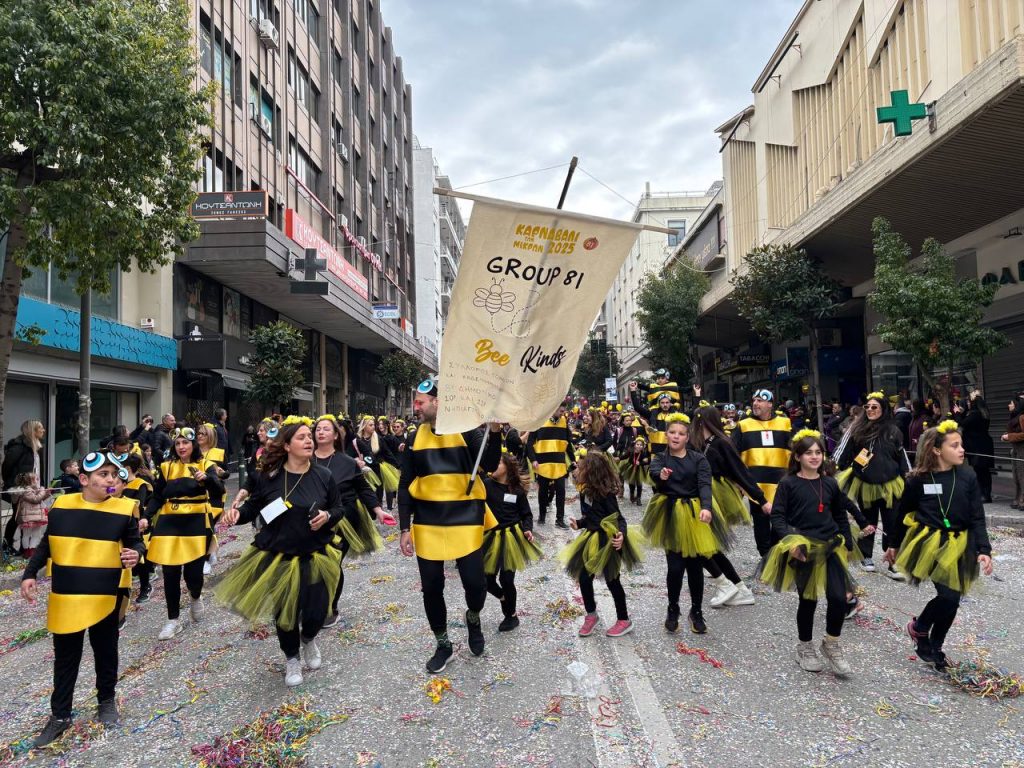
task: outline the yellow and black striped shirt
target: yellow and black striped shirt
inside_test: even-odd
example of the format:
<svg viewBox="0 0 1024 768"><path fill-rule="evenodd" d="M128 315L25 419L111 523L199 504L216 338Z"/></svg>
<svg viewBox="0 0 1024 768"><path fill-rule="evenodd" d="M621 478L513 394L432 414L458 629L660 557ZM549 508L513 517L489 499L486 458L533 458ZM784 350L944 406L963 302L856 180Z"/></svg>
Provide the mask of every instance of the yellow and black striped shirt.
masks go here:
<svg viewBox="0 0 1024 768"><path fill-rule="evenodd" d="M535 473L546 479L560 479L568 474L567 455L569 464L575 461L575 454L573 450L571 435L564 415L557 420L550 419L541 427L530 434L528 445L528 455L530 460L539 463Z"/></svg>
<svg viewBox="0 0 1024 768"><path fill-rule="evenodd" d="M792 428L789 417L776 416L768 420L761 420L753 417L744 419L737 424L732 435L733 441L752 477L764 493L769 502L773 500L777 485L787 471L791 455L790 444Z"/></svg>

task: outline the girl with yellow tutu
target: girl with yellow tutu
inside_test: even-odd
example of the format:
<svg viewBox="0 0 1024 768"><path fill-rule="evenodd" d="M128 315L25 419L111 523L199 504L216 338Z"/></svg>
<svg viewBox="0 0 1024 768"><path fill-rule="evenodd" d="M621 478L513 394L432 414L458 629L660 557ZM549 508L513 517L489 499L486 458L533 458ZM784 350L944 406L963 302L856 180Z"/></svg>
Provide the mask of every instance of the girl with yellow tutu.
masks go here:
<svg viewBox="0 0 1024 768"><path fill-rule="evenodd" d="M376 551L384 546L374 521L390 526L396 525L396 519L382 509L376 495L355 460L343 452L346 431L333 414L321 415L313 424L314 442L313 462L329 470L343 498L346 514L335 526L335 536L331 544L339 550L342 561L350 551L356 557ZM344 571L341 570L331 604L331 610L322 628L334 627L339 621L338 608L344 585Z"/></svg>
<svg viewBox="0 0 1024 768"><path fill-rule="evenodd" d="M799 596L797 619L799 641L795 661L806 671L819 673L825 666L812 644L814 617L818 601L824 596L827 600L826 635L820 646L821 653L836 676L845 678L852 670L838 642L847 609L847 594L853 591L854 584L847 569L847 549L853 542L843 493L835 479L821 474L826 449L819 432L805 429L797 432L793 439L790 472L779 484L772 503L771 518L773 532L779 540L765 556L761 580L778 590L795 590Z"/></svg>
<svg viewBox="0 0 1024 768"><path fill-rule="evenodd" d="M620 488L619 480L607 461L597 453L588 453L579 460L573 477L580 493L581 518L570 519L569 527L583 532L558 554L569 576L578 580L586 614L578 635L585 637L592 635L598 623L598 617L593 585L596 576L603 576L615 605L617 620L605 633L610 637L619 637L632 632L633 627L628 615L625 593L620 580L621 571L634 569L642 560L641 549L642 541L628 526L618 507L617 498Z"/></svg>
<svg viewBox="0 0 1024 768"><path fill-rule="evenodd" d="M726 435L719 410L714 405L698 408L694 415L691 445L695 449L704 453L710 465L712 477L712 512L729 528L740 525L751 525L749 506L741 494L745 494L767 515L771 508L762 490L753 479L733 443ZM704 566L712 578L714 593L708 601L712 608L751 605L755 602L753 593L739 576L731 562L723 552L716 552Z"/></svg>
<svg viewBox="0 0 1024 768"><path fill-rule="evenodd" d="M373 416L362 416L355 435L350 444L355 458L361 469L369 469L366 479L374 489L379 502L384 502L385 493L397 493L400 474L397 460L385 440L380 436Z"/></svg>
<svg viewBox="0 0 1024 768"><path fill-rule="evenodd" d="M519 626L519 619L516 612L517 596L515 585L515 573L541 558L543 552L534 544L533 517L527 496L527 490L521 478L519 462L512 453L503 453L495 470L484 482L487 504L496 518L498 526L485 531L482 545L484 568L487 578L487 591L500 600L504 618L499 625L499 632L508 632Z"/></svg>
<svg viewBox="0 0 1024 768"><path fill-rule="evenodd" d="M907 481L886 558L915 585L925 580L933 581L937 594L906 627L917 648L917 657L943 671L948 663L942 648L947 634L957 614L961 599L978 576L979 568L986 576L992 573L991 547L987 532L982 493L974 471L964 463L965 453L961 434L955 421L947 420L923 433L918 444L916 464Z"/></svg>
<svg viewBox="0 0 1024 768"><path fill-rule="evenodd" d="M651 475L656 493L644 513L642 528L651 545L665 550L667 565L668 608L664 626L668 632L677 632L680 612L679 601L684 573L687 577L691 606L689 617L691 632L703 635L707 630L702 611L704 582L703 569L705 563L721 549L722 544L712 529L712 476L709 462L701 452L687 448L689 437L689 418L682 413L672 413L665 418L666 450L652 456Z"/></svg>
<svg viewBox="0 0 1024 768"><path fill-rule="evenodd" d="M631 503L638 505L642 502L643 486L651 483L650 469L651 455L647 447L647 440L642 436L638 436L626 450L622 452L619 464L619 473L623 484L629 488Z"/></svg>
<svg viewBox="0 0 1024 768"><path fill-rule="evenodd" d="M868 396L863 412L855 418L836 452L835 458L839 471L836 477L840 487L860 508L871 526L877 526L882 521L882 550L887 550L891 545L888 541L888 533L894 526L896 507L903 492L905 475L908 468L902 433L891 413L889 401L882 392L872 392ZM873 533L861 537L857 542L863 557L862 567L869 572L875 571L873 552L875 537ZM902 575L891 567L885 572L891 579L902 580Z"/></svg>
<svg viewBox="0 0 1024 768"><path fill-rule="evenodd" d="M284 681L288 687L303 683L302 662L310 669L320 669L323 660L315 640L327 615L340 575L340 551L332 545L335 527L347 511L342 495L329 470L312 462L314 443L310 418L290 417L282 423L278 439L269 444L263 459L263 471L256 474L250 495L240 509L232 508L222 515L228 525L251 522L258 516L265 522L237 563L227 572L215 591L219 600L251 622L271 617L276 625L279 644L286 657Z"/></svg>

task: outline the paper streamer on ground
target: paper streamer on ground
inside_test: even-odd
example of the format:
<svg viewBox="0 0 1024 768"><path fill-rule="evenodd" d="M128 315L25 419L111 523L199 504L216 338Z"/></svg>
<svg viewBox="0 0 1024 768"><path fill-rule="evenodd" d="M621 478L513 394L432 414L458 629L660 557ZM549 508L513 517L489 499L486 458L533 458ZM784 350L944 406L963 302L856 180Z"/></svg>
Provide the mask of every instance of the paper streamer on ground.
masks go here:
<svg viewBox="0 0 1024 768"><path fill-rule="evenodd" d="M614 279L641 229L640 225L474 196L474 207L454 288L441 351L437 432L445 434L469 430L486 421L509 422L521 431L539 428L566 396L587 334Z"/></svg>

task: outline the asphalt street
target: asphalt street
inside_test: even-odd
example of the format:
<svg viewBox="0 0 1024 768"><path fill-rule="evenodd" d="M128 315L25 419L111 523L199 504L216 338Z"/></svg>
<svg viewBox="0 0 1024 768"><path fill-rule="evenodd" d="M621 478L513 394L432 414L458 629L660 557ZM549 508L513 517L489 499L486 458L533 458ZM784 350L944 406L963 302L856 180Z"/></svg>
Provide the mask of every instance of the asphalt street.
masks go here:
<svg viewBox="0 0 1024 768"><path fill-rule="evenodd" d="M582 610L576 586L561 572L555 552L573 535L549 524L537 529L547 558L518 576L521 627L499 635L500 609L490 596L483 614L488 649L474 658L466 648L461 589L454 569L449 570L447 596L456 657L436 680L437 704L427 694L432 677L423 669L434 643L424 618L415 563L399 554L395 538L372 557L346 562L342 622L319 636L325 665L293 690L282 685L283 659L271 627L253 627L212 603L202 623L189 627L169 643L155 640L165 618L162 581L157 581L153 601L132 611L121 637L120 726L105 732L88 720L96 713L91 653L87 645L75 701L79 726L48 752L28 751L28 741L46 722L52 670L52 642L31 633L45 626L44 603L28 606L17 593L20 568L0 574L0 765L89 766L283 765L384 767L513 766L922 766L1024 766L1024 699L973 697L916 660L903 626L934 593L929 585L916 590L877 573L856 572L866 606L856 621L847 622L841 639L855 672L849 680L804 672L794 663L796 595L768 593L755 584L756 605L715 610L705 606L709 634L665 633L664 555L650 550L643 569L624 578L634 633L623 638L577 637ZM994 531L996 573L967 597L945 648L953 660L982 658L1011 671L1024 672L1022 581L1024 538L1010 529ZM283 748L286 731L267 727L244 759L212 758L209 745L284 703L294 703L338 721ZM251 537L251 528L237 527L228 533L213 579L230 567ZM732 559L743 577L753 574L757 560L750 531L742 531ZM610 596L599 581L598 598L603 627L615 621ZM581 683L568 670L574 662L587 666ZM625 502L629 522L639 522L640 509ZM823 633L824 605L819 607L816 639ZM277 750L277 762L258 761Z"/></svg>

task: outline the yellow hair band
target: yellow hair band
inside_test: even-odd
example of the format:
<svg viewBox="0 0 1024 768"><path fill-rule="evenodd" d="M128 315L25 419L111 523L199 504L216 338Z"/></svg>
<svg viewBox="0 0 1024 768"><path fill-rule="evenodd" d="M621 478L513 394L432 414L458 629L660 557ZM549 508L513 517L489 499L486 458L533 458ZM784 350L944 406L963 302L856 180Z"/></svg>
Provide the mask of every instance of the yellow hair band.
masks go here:
<svg viewBox="0 0 1024 768"><path fill-rule="evenodd" d="M308 427L312 427L313 423L312 419L307 416L303 416L291 415L284 419L281 426L285 426L297 424L304 425Z"/></svg>
<svg viewBox="0 0 1024 768"><path fill-rule="evenodd" d="M318 422L324 420L328 420L337 425L338 421L334 415L330 414L325 414L318 417L315 422Z"/></svg>
<svg viewBox="0 0 1024 768"><path fill-rule="evenodd" d="M792 443L796 443L805 438L813 438L821 440L821 432L811 429L802 429L795 433L792 439Z"/></svg>
<svg viewBox="0 0 1024 768"><path fill-rule="evenodd" d="M867 397L868 400L873 399L879 400L881 402L885 402L886 400L884 392L880 391L876 391L868 394Z"/></svg>
<svg viewBox="0 0 1024 768"><path fill-rule="evenodd" d="M947 434L959 430L959 426L955 420L947 419L938 424L936 428L937 432L941 434Z"/></svg>
<svg viewBox="0 0 1024 768"><path fill-rule="evenodd" d="M662 420L668 424L680 422L689 425L690 423L690 418L684 413L675 412L670 414Z"/></svg>

